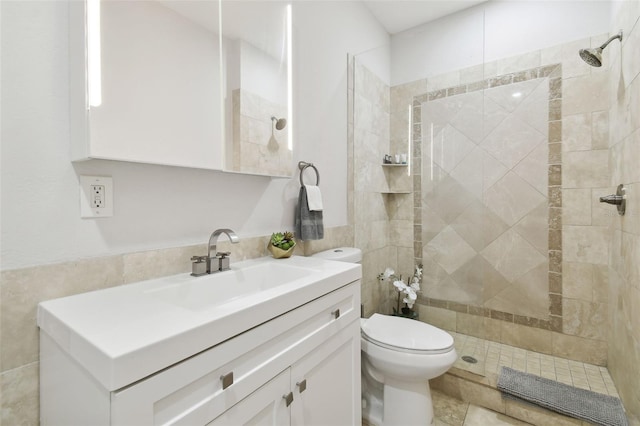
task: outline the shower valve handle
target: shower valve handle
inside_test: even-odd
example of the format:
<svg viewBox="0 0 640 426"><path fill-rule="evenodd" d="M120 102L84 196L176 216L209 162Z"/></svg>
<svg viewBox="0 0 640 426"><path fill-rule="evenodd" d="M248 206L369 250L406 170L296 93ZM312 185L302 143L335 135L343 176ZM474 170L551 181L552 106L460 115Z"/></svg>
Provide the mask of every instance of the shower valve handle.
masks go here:
<svg viewBox="0 0 640 426"><path fill-rule="evenodd" d="M618 214L623 215L625 214L626 206L626 190L622 184L618 185L618 186L615 194L604 196L599 198L600 202L615 205L617 206Z"/></svg>
<svg viewBox="0 0 640 426"><path fill-rule="evenodd" d="M623 196L617 195L609 195L601 197L600 198L600 202L615 205L621 205L623 200Z"/></svg>

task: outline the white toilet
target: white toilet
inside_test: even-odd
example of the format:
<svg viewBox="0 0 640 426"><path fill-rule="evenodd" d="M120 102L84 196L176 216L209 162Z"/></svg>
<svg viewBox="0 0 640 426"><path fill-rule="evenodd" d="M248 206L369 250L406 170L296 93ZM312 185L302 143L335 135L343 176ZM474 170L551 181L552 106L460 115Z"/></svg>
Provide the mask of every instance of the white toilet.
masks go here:
<svg viewBox="0 0 640 426"><path fill-rule="evenodd" d="M444 374L453 364L457 358L453 338L447 332L425 323L405 318L376 314L367 319L361 319L362 403L363 419L373 426L425 426L433 423L433 409L428 380ZM313 255L333 260L359 263L363 256L358 248L344 247L330 250Z"/></svg>

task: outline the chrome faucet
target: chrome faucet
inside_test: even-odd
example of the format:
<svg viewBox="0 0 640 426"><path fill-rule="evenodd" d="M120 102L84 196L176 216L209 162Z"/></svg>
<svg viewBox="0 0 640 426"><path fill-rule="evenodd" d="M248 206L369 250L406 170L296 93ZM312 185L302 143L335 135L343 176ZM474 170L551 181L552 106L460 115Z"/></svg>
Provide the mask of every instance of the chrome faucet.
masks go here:
<svg viewBox="0 0 640 426"><path fill-rule="evenodd" d="M217 252L217 241L219 237L223 233L227 235L232 244L238 243L239 239L235 232L229 229L216 229L211 235L208 244L207 256L194 256L191 258L192 262L192 271L191 275L196 276L200 276L206 274L210 274L230 269L230 262L229 258L230 252Z"/></svg>

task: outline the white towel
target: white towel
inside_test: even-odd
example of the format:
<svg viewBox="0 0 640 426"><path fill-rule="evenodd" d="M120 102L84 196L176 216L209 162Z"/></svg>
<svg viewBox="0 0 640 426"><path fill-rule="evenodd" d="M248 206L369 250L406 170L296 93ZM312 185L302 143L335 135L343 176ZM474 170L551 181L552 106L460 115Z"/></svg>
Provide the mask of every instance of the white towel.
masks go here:
<svg viewBox="0 0 640 426"><path fill-rule="evenodd" d="M321 192L318 186L312 185L305 185L306 189L308 206L309 211L322 211L323 209L322 199Z"/></svg>

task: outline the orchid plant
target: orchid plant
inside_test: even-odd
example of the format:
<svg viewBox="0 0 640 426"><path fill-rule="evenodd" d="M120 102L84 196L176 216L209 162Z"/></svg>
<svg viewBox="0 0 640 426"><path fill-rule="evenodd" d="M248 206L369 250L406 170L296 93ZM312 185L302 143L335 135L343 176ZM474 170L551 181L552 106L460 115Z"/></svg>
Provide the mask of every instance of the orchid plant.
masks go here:
<svg viewBox="0 0 640 426"><path fill-rule="evenodd" d="M422 279L422 265L416 265L413 276L408 279L406 284L402 278L402 275L397 276L392 268L386 268L385 271L378 276L380 281L390 281L398 293L397 300L397 306L393 308L393 314L399 316L405 316L411 318L417 317L413 307L417 299L417 292L420 291L420 286ZM406 306L400 308L401 300Z"/></svg>

